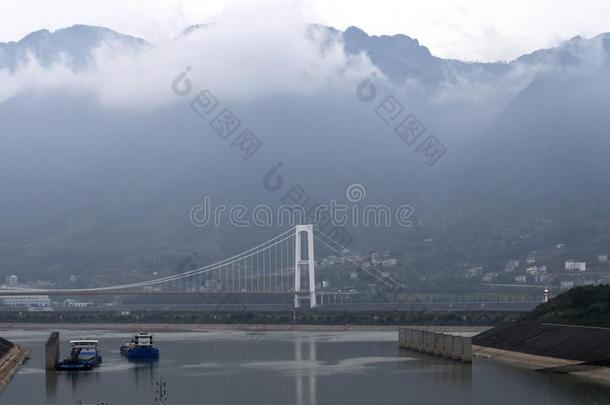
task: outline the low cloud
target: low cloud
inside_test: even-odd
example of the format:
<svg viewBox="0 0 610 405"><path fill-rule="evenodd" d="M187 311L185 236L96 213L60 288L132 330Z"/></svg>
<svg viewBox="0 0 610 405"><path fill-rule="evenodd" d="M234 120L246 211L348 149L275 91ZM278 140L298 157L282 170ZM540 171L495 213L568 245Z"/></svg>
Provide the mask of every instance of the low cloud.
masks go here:
<svg viewBox="0 0 610 405"><path fill-rule="evenodd" d="M87 68L75 71L66 56L49 66L43 66L32 53L12 72L0 69L0 79L4 85L0 91L0 102L21 93L39 94L57 90L94 95L102 105L113 107L155 107L177 101L170 87L173 80L183 69L190 68L189 78L196 89L209 89L226 100L251 100L281 94L308 94L346 88L352 89L354 84L373 69L367 58L362 55L356 56L345 54L339 38L334 38L328 31L312 28L300 13L289 7L269 3L228 8L218 22L201 27L170 42L138 51L115 41L106 42L92 52L92 62Z"/></svg>
<svg viewBox="0 0 610 405"><path fill-rule="evenodd" d="M215 23L201 26L165 43L135 51L133 47L113 37L91 52L89 65L83 69L75 69L69 55L63 54L52 65L43 65L31 52L14 71L0 70L0 103L21 93L35 96L57 91L69 94L92 95L105 107L154 108L180 101L171 90L171 83L178 74L189 68L188 78L196 90L209 89L224 101L251 101L284 94L308 95L341 91L351 94L362 79L376 71L381 82L389 83L364 54L352 55L345 52L341 37L322 27L312 26L306 11L282 1L273 0L268 2L240 3L226 9ZM431 89L414 78L399 86L387 85L414 97L420 97L434 105L450 105L464 103L486 106L492 105L497 112L539 75L560 70L564 73L587 74L606 67L608 57L603 37L590 40L576 39L563 43L556 51L564 56L552 58L547 56L509 63L501 74L499 65L474 65L472 69L456 68L449 71L446 78ZM565 54L580 62L566 67Z"/></svg>

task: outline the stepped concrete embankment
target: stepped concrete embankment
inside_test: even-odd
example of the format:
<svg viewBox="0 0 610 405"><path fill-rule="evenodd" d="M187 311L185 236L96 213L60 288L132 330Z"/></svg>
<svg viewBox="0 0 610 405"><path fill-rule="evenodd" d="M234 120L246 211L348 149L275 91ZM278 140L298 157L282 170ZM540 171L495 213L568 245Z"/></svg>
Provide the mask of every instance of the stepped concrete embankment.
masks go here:
<svg viewBox="0 0 610 405"><path fill-rule="evenodd" d="M26 348L15 344L5 339L0 338L0 393L4 390L14 376L28 358L30 351Z"/></svg>
<svg viewBox="0 0 610 405"><path fill-rule="evenodd" d="M505 323L473 337L473 355L497 360L545 372L572 374L592 379L606 383L610 383L610 329L604 328L569 325L550 324L537 322L524 321Z"/></svg>

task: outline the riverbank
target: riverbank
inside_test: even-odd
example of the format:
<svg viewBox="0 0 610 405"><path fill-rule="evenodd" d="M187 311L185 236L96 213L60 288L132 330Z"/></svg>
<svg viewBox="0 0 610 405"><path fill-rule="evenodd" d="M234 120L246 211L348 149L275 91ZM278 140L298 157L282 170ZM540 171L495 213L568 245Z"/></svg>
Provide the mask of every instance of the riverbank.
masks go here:
<svg viewBox="0 0 610 405"><path fill-rule="evenodd" d="M153 332L210 332L227 330L234 331L249 331L253 332L270 331L303 331L322 332L361 331L378 331L397 332L397 327L390 325L319 325L297 324L249 324L245 325L225 324L170 324L148 323L79 323L0 323L0 331L15 330L48 331L60 329L69 330L82 330L84 334L88 330L104 330L132 332L136 330L145 330ZM431 326L418 326L418 328L439 331L451 331L467 333L481 333L490 327L472 326L454 326L450 325L440 326Z"/></svg>
<svg viewBox="0 0 610 405"><path fill-rule="evenodd" d="M505 323L478 335L473 338L473 355L500 361L542 372L551 373L569 374L587 378L610 385L610 348L607 344L610 340L610 329L605 328L570 325L551 324L529 321Z"/></svg>
<svg viewBox="0 0 610 405"><path fill-rule="evenodd" d="M572 375L587 379L610 386L610 369L605 367L586 366L572 360L542 356L533 355L529 354L473 345L473 356L501 362L522 368L539 371L546 369L555 369L554 373L563 373Z"/></svg>
<svg viewBox="0 0 610 405"><path fill-rule="evenodd" d="M161 324L175 325L179 324L192 325L260 325L286 325L289 329L295 325L316 325L342 328L351 325L395 327L410 325L492 326L518 318L523 314L500 311L441 312L423 310L418 312L400 311L388 311L384 312L368 311L357 312L353 311L327 311L323 309L273 312L275 311L254 311L227 309L223 307L210 311L191 310L185 311L150 311L146 310L130 311L102 310L93 309L79 310L47 311L0 311L0 323L7 324L15 323L54 324L67 323L90 324Z"/></svg>
<svg viewBox="0 0 610 405"><path fill-rule="evenodd" d="M8 341L4 339L0 339L0 349L3 353L0 359L0 394L4 390L11 380L28 358L30 351L26 348Z"/></svg>

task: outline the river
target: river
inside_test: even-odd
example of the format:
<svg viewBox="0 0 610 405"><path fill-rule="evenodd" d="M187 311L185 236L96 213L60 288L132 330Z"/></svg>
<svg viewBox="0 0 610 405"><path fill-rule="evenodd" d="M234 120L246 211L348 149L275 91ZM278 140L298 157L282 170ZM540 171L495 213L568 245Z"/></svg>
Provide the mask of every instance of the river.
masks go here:
<svg viewBox="0 0 610 405"><path fill-rule="evenodd" d="M165 382L168 404L183 405L197 404L228 405L334 405L341 404L360 405L403 404L555 404L610 404L610 388L569 376L543 374L478 358L470 365L399 350L396 332L302 332L296 331L274 332L268 331L250 332L215 330L208 332L156 333L155 338L162 355L157 363L131 363L122 358L119 352L120 344L130 336L122 331L89 330L85 335L99 337L103 358L102 366L90 372L72 373L44 373L44 344L49 332L11 330L0 333L4 337L32 349L32 358L20 371L0 397L0 404L54 405L93 404L103 401L110 405L127 404L154 404L158 382ZM68 339L83 337L83 331L61 330L62 356L68 353Z"/></svg>

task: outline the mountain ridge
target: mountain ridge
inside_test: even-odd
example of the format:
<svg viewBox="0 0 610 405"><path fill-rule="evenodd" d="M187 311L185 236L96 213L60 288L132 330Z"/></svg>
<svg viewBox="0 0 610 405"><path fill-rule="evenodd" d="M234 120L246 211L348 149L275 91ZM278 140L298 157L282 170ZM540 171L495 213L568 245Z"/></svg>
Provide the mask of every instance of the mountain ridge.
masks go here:
<svg viewBox="0 0 610 405"><path fill-rule="evenodd" d="M69 56L73 68L80 69L87 67L91 61L93 51L104 43L118 43L130 50L135 50L152 46L148 42L140 38L120 33L105 27L77 24L72 26L56 30L52 32L46 29L38 30L28 34L18 41L0 43L0 69L7 68L11 71L15 71L19 65L28 62L32 56L45 67L60 61L63 56Z"/></svg>
<svg viewBox="0 0 610 405"><path fill-rule="evenodd" d="M606 51L610 51L610 33L601 33L589 39L578 36L562 42L558 46L536 50L518 57L508 62L502 61L491 62L469 61L435 56L415 38L405 34L383 35L370 35L359 27L351 26L342 31L329 26L313 24L309 26L321 28L332 34L339 34L344 42L346 52L351 53L363 52L394 81L402 82L409 77L423 77L428 80L439 80L447 76L447 71L475 68L485 70L493 74L502 74L506 72L506 68L517 63L529 64L562 61L557 52L568 49L575 43L590 43L598 40L603 42ZM124 34L106 27L81 24L50 31L45 28L31 32L18 41L0 42L0 68L8 68L14 71L19 62L23 61L29 51L46 65L58 60L58 53L63 52L74 57L81 68L86 60L86 56L105 41L116 41L134 50L143 47L152 47L156 46L143 39L135 36ZM182 38L202 29L207 29L215 24L203 24L187 26L176 39ZM86 38L74 40L75 36ZM51 50L56 55L50 55Z"/></svg>

